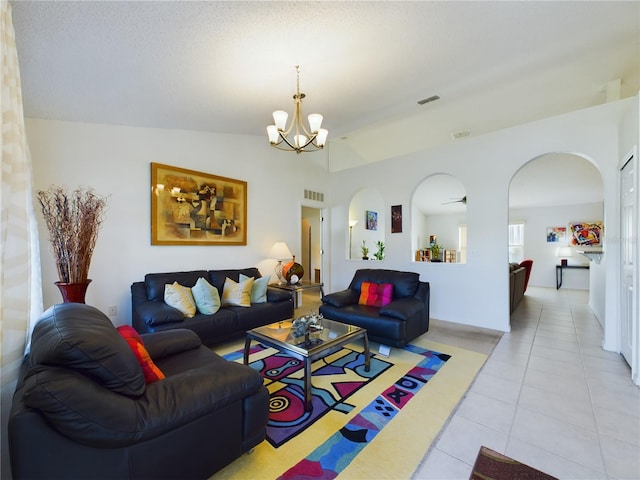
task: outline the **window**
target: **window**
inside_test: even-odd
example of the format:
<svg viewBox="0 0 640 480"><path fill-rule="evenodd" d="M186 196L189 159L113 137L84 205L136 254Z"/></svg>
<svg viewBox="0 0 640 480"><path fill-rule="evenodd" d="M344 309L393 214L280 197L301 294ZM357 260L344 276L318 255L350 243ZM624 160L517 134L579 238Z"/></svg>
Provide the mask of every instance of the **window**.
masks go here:
<svg viewBox="0 0 640 480"><path fill-rule="evenodd" d="M509 262L520 263L524 258L524 223L517 223L515 224L509 224Z"/></svg>
<svg viewBox="0 0 640 480"><path fill-rule="evenodd" d="M458 244L459 258L458 263L466 263L467 259L467 228L466 224L462 224L458 226Z"/></svg>

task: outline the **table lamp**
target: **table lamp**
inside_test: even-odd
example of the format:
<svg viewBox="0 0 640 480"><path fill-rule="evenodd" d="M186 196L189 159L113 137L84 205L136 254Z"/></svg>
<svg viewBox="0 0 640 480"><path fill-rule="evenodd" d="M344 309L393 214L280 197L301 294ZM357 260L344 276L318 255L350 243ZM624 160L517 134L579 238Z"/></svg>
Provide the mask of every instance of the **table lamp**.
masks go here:
<svg viewBox="0 0 640 480"><path fill-rule="evenodd" d="M572 256L572 250L570 247L566 246L567 247L560 247L557 251L556 255L559 257L568 257ZM567 266L568 262L568 258L561 258L561 265L563 266Z"/></svg>
<svg viewBox="0 0 640 480"><path fill-rule="evenodd" d="M278 283L282 284L287 282L283 276L283 260L287 260L293 257L292 253L285 242L276 242L271 249L269 257L278 261L274 269L278 279Z"/></svg>

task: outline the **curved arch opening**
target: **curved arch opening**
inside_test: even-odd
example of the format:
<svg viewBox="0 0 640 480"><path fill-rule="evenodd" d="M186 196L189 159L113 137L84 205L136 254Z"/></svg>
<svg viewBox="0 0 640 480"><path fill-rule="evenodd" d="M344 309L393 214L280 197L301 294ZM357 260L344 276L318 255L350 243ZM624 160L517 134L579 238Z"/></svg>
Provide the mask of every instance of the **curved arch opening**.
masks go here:
<svg viewBox="0 0 640 480"><path fill-rule="evenodd" d="M560 288L557 274L560 267L563 288L590 290L589 259L578 252L591 248L601 248L604 214L604 193L602 175L589 158L573 153L546 153L532 159L520 168L511 179L509 191L509 263L520 264L524 261L532 262L523 288L510 289L511 311L515 310L528 287ZM597 242L586 238L579 226L599 229Z"/></svg>
<svg viewBox="0 0 640 480"><path fill-rule="evenodd" d="M424 179L415 190L412 197L412 249L414 253L413 261L422 262L466 263L467 249L467 196L465 187L460 180L449 174L434 174Z"/></svg>
<svg viewBox="0 0 640 480"><path fill-rule="evenodd" d="M349 222L348 227L349 235L347 259L378 260L383 260L386 226L384 211L384 200L378 189L366 188L357 192L351 200L349 208ZM379 244L383 244L382 251Z"/></svg>

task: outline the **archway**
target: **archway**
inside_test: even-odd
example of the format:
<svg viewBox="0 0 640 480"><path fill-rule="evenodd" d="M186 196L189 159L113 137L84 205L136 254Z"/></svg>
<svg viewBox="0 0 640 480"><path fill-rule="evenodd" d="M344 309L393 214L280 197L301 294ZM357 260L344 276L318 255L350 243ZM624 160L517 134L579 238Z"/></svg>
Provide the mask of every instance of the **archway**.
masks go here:
<svg viewBox="0 0 640 480"><path fill-rule="evenodd" d="M589 259L577 252L581 250L572 240L572 226L577 223L596 224L603 222L604 214L604 201L602 176L596 167L585 157L571 153L547 153L532 159L520 168L512 178L509 191L510 262L518 263L526 258L534 261L527 286L552 288L557 289L556 267L565 264L575 268L562 269L562 288L590 290L589 269Z"/></svg>
<svg viewBox="0 0 640 480"><path fill-rule="evenodd" d="M467 232L466 227L467 197L465 188L461 181L449 174L435 174L424 179L415 190L412 197L412 212L411 216L413 261L420 261L454 263L466 263Z"/></svg>

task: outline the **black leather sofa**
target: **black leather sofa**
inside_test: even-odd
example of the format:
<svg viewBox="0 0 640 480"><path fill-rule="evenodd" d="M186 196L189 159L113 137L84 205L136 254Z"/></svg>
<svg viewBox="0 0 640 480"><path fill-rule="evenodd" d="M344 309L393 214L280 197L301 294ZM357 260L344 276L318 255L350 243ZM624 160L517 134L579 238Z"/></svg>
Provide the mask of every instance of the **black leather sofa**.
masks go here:
<svg viewBox="0 0 640 480"><path fill-rule="evenodd" d="M150 356L167 378L146 385L142 369L132 350L107 317L95 308L82 304L68 303L54 306L44 313L34 330L30 350L15 392L8 425L8 437L13 479L159 479L163 478L204 479L263 441L268 417L268 392L260 375L249 367L225 360L202 345L198 336L188 330L176 330L141 336Z"/></svg>
<svg viewBox="0 0 640 480"><path fill-rule="evenodd" d="M401 347L427 331L429 327L429 306L430 292L429 283L420 281L418 273L379 269L361 269L356 271L348 289L326 295L322 299L323 304L318 310L326 318L366 328L370 340L394 347ZM381 307L359 305L362 282L389 283L393 284L393 295L391 303Z"/></svg>
<svg viewBox="0 0 640 480"><path fill-rule="evenodd" d="M294 314L293 300L290 292L268 286L266 303L253 304L249 307L223 307L212 315L197 314L192 318L184 318L180 312L164 302L164 293L165 285L175 282L187 287L193 287L199 278L203 277L222 294L226 277L238 283L240 274L256 278L262 278L258 268L246 268L229 270L198 270L194 271L146 274L144 282L136 282L131 285L132 303L132 325L139 333L149 333L181 328L190 329L198 335L204 344L209 346L243 334L252 328L292 318Z"/></svg>
<svg viewBox="0 0 640 480"><path fill-rule="evenodd" d="M523 266L517 263L509 263L509 284L510 306L510 313L513 313L516 308L524 297L525 289L526 291L527 275L527 269Z"/></svg>

